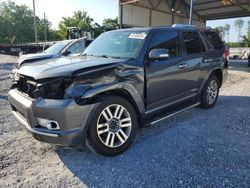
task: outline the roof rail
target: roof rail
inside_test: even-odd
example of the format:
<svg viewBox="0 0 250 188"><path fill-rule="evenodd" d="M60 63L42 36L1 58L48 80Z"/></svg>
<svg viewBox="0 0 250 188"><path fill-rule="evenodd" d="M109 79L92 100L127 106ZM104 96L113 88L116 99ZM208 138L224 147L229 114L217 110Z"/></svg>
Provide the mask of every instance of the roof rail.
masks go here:
<svg viewBox="0 0 250 188"><path fill-rule="evenodd" d="M181 24L173 24L172 27L181 28L196 28L209 29L213 29L211 27L207 26L199 26L195 25Z"/></svg>

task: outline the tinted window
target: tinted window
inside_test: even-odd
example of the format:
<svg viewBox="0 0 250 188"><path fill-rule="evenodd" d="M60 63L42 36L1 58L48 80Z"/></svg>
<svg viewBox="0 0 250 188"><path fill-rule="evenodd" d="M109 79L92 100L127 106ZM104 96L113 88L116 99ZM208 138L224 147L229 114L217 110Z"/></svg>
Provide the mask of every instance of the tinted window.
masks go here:
<svg viewBox="0 0 250 188"><path fill-rule="evenodd" d="M187 54L191 54L200 53L206 51L204 45L201 40L198 33L196 32L183 32L183 37L186 50Z"/></svg>
<svg viewBox="0 0 250 188"><path fill-rule="evenodd" d="M223 48L223 44L220 37L219 36L216 32L210 31L205 31L207 32L203 32L203 33L205 37L212 46L214 49L221 49Z"/></svg>
<svg viewBox="0 0 250 188"><path fill-rule="evenodd" d="M173 31L159 31L155 33L151 41L150 47L151 49L162 48L167 49L169 52L169 57L175 57L180 55L180 42L178 33Z"/></svg>

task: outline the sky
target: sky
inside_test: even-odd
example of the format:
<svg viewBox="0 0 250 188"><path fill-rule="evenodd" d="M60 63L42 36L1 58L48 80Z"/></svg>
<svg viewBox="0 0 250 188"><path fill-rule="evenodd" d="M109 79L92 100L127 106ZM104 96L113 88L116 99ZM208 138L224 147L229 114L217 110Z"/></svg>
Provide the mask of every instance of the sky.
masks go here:
<svg viewBox="0 0 250 188"><path fill-rule="evenodd" d="M118 16L118 0L35 0L36 8L36 15L42 18L44 15L44 11L46 14L47 19L52 22L52 26L53 28L57 28L60 21L62 17L65 17L72 16L75 11L82 10L88 12L88 15L94 19L96 23L102 24L103 19L108 18L114 18ZM13 0L16 4L21 5L19 4L24 4L33 9L33 0ZM7 1L5 0L0 0L0 2Z"/></svg>
<svg viewBox="0 0 250 188"><path fill-rule="evenodd" d="M45 12L47 17L52 23L52 27L56 29L62 17L72 16L74 11L82 10L88 12L88 15L94 19L96 23L102 24L103 19L108 18L114 18L118 16L118 0L35 0L36 6L36 15L42 18ZM227 23L231 25L230 36L230 41L237 42L238 38L237 32L233 24L236 19L226 19L222 20L208 21L207 25L212 27L223 26ZM32 0L11 0L18 4L25 4L33 9ZM247 32L247 23L250 19L250 17L246 17L242 19L245 21L244 27L242 31L242 35L245 35ZM1 3L6 0L0 0Z"/></svg>

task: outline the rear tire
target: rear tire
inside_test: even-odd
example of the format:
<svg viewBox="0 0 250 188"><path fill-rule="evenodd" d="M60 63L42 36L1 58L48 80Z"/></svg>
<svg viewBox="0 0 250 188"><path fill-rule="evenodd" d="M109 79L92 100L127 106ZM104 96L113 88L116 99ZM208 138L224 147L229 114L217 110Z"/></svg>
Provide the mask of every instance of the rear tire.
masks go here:
<svg viewBox="0 0 250 188"><path fill-rule="evenodd" d="M102 100L101 100L99 105L93 113L94 114L90 122L91 123L89 129L88 134L88 138L89 146L97 152L104 155L110 156L117 155L123 152L128 149L133 142L138 128L138 123L137 119L136 112L131 104L126 99L116 96L109 96L111 97L106 97Z"/></svg>
<svg viewBox="0 0 250 188"><path fill-rule="evenodd" d="M203 89L201 96L201 102L200 107L206 109L213 107L217 101L219 92L219 80L217 76L213 75L211 75L209 79L208 79L206 84L204 88Z"/></svg>

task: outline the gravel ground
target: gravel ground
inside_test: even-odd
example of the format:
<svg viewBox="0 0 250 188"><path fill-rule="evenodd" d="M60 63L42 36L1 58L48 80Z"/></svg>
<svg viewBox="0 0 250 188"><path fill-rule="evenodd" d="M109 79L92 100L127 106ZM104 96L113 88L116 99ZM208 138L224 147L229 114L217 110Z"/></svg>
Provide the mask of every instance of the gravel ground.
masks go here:
<svg viewBox="0 0 250 188"><path fill-rule="evenodd" d="M250 183L250 87L250 74L246 62L231 62L229 79L221 90L220 97L217 104L213 109L207 110L196 108L172 118L154 127L141 129L135 142L129 150L120 156L110 158L91 153L87 150L79 151L49 145L35 140L21 127L15 121L11 114L6 96L10 83L8 75L14 59L6 56L0 56L0 188L11 187L115 187L230 187L249 187Z"/></svg>

